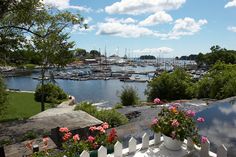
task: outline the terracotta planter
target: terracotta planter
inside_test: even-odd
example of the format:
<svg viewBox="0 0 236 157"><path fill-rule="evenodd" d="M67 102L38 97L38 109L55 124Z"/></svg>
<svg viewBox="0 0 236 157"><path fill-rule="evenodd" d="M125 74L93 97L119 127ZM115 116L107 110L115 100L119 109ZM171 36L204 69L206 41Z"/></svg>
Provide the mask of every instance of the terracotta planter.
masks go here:
<svg viewBox="0 0 236 157"><path fill-rule="evenodd" d="M176 151L181 149L181 147L183 143L183 141L178 140L174 139L174 140L171 138L167 136L163 135L164 141L164 145L167 149Z"/></svg>

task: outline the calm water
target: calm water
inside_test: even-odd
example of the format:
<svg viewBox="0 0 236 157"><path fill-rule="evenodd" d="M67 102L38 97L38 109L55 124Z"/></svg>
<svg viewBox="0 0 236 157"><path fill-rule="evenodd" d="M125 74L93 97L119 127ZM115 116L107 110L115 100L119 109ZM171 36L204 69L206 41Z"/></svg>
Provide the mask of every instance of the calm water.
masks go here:
<svg viewBox="0 0 236 157"><path fill-rule="evenodd" d="M128 85L132 86L136 89L139 96L142 100L146 100L146 95L145 97L144 93L147 83L127 83L121 82L118 80L95 80L83 81L61 80L56 80L57 84L67 93L76 97L76 100L79 102L84 100L88 100L92 102L108 101L109 102L108 106L116 103L119 102L119 94L122 89L122 87ZM9 77L5 79L8 88L34 91L39 81L37 80L32 79L32 76L23 76L21 77Z"/></svg>
<svg viewBox="0 0 236 157"><path fill-rule="evenodd" d="M211 142L211 149L215 152L216 152L216 148L222 144L223 144L227 147L228 151L228 156L231 157L236 157L236 98L233 100L231 100L227 102L216 103L211 106L208 108L202 111L197 114L199 116L205 117L205 123L201 123L200 128L201 134L206 136L208 137L210 142Z"/></svg>

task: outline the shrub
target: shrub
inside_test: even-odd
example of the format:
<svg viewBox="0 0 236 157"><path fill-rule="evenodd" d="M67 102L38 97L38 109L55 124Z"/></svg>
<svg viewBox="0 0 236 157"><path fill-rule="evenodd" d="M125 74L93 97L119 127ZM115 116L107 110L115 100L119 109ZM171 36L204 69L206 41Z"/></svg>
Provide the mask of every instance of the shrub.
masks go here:
<svg viewBox="0 0 236 157"><path fill-rule="evenodd" d="M75 109L76 110L80 110L84 111L100 120L104 122L110 123L111 127L116 127L120 125L126 124L128 121L128 119L122 114L118 112L114 109L108 110L97 110L97 108L96 107L91 104L93 103L86 102L82 102L76 106Z"/></svg>
<svg viewBox="0 0 236 157"><path fill-rule="evenodd" d="M195 89L196 97L201 98L206 98L221 99L229 97L234 96L236 95L236 79L235 81L236 75L236 65L228 64L226 64L219 62L212 67L207 75L206 75L200 80L195 84Z"/></svg>
<svg viewBox="0 0 236 157"><path fill-rule="evenodd" d="M123 105L121 103L117 103L113 108L114 109L119 109L123 108Z"/></svg>
<svg viewBox="0 0 236 157"><path fill-rule="evenodd" d="M48 83L44 85L44 101L48 103L59 103L63 100L67 98L67 96L65 92L58 86L55 85L51 83ZM38 86L35 92L35 100L39 102L41 102L42 90L42 86L40 86L42 85Z"/></svg>
<svg viewBox="0 0 236 157"><path fill-rule="evenodd" d="M158 98L162 99L171 100L186 98L191 98L192 96L192 92L188 92L191 90L189 88L193 85L190 75L187 73L182 69L178 69L173 72L174 73L169 73L165 72L160 75L160 76L155 78L150 82L148 83L147 88L145 92L149 101L151 101L158 97Z"/></svg>
<svg viewBox="0 0 236 157"><path fill-rule="evenodd" d="M139 101L138 95L135 89L131 86L125 86L127 87L123 87L120 97L122 105L127 106L137 105L138 103L138 99Z"/></svg>

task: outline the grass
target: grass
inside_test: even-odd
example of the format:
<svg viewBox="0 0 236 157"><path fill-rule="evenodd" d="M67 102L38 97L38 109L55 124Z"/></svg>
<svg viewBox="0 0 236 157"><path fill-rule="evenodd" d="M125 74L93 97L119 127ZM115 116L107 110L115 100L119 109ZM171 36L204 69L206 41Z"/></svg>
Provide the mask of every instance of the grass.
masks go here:
<svg viewBox="0 0 236 157"><path fill-rule="evenodd" d="M4 116L0 117L0 122L6 121L17 120L26 119L40 112L41 111L41 107L40 102L36 102L34 99L34 94L32 93L14 92L8 92L8 101L6 110ZM45 104L47 110L48 107L49 109L49 104Z"/></svg>

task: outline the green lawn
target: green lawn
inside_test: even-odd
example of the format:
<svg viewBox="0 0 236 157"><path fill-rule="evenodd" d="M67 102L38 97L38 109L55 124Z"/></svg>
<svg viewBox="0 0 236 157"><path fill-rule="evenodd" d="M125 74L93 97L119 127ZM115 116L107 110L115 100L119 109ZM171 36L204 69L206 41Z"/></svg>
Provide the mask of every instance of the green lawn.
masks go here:
<svg viewBox="0 0 236 157"><path fill-rule="evenodd" d="M6 112L3 117L0 117L0 121L6 121L19 119L23 119L28 118L40 112L41 108L40 103L35 101L34 98L34 94L32 93L14 92L8 92L8 106L6 110Z"/></svg>

